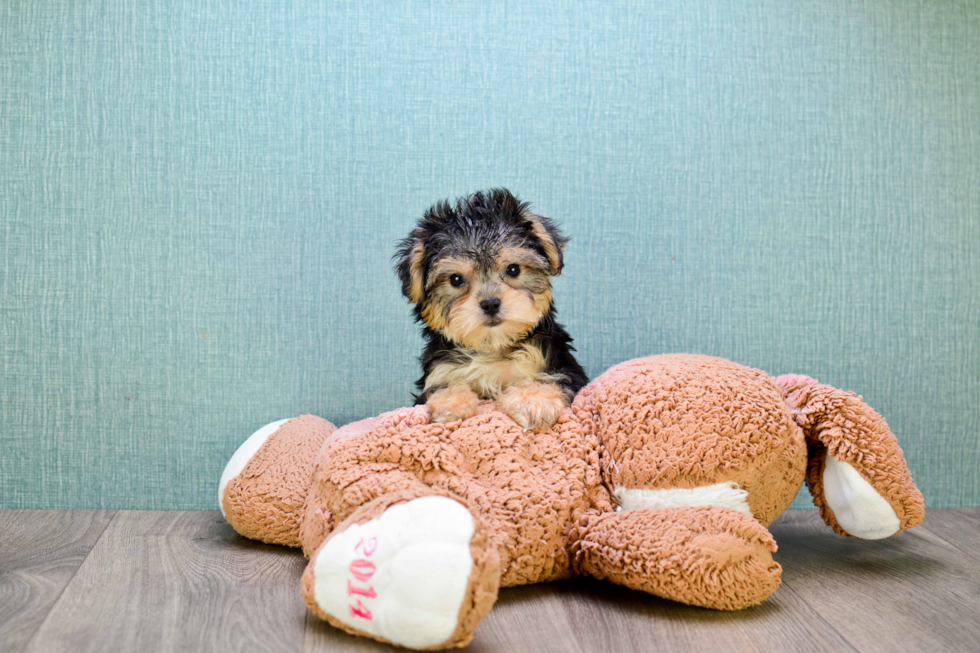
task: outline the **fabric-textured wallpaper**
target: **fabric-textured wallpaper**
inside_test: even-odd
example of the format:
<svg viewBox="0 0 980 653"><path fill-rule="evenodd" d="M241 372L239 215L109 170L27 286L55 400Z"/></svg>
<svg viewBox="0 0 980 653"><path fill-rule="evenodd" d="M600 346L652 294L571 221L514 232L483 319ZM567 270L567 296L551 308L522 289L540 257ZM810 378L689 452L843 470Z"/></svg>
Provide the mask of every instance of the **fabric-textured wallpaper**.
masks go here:
<svg viewBox="0 0 980 653"><path fill-rule="evenodd" d="M631 356L692 351L726 357L776 374L799 372L860 394L889 420L929 506L980 505L980 4L969 0L662 1L366 2L71 2L66 0L0 4L0 507L215 509L218 475L240 441L266 422L309 412L341 424L409 403L421 342L389 265L395 242L432 201L492 186L506 185L569 233L566 273L556 281L557 306L591 376Z"/></svg>

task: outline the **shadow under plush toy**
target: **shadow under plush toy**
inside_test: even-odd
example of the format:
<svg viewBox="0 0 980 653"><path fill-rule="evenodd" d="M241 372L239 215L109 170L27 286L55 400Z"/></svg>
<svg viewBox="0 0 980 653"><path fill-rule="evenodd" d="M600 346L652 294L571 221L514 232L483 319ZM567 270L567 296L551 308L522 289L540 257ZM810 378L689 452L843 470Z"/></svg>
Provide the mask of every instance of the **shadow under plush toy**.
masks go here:
<svg viewBox="0 0 980 653"><path fill-rule="evenodd" d="M310 560L302 579L302 593L312 612L345 631L414 649L465 646L495 601L499 587L536 583L586 574L688 604L732 611L759 603L779 587L781 568L770 556L777 547L766 527L790 504L805 479L825 522L838 533L866 539L884 538L920 524L924 513L922 497L913 482L898 444L882 418L857 396L798 375L776 377L720 359L689 355L663 355L618 364L582 389L550 430L525 431L488 403L476 417L443 424L430 423L426 406L400 409L338 429L320 417L306 416L271 424L255 433L235 453L221 478L220 499L225 518L245 537L302 548Z"/></svg>

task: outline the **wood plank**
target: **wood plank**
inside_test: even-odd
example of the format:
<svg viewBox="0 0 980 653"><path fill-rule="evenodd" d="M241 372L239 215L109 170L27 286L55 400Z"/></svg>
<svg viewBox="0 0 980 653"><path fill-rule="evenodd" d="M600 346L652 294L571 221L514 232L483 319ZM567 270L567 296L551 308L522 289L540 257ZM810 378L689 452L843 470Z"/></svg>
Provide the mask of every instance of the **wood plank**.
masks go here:
<svg viewBox="0 0 980 653"><path fill-rule="evenodd" d="M12 653L22 651L108 525L114 513L109 511L0 510L0 650Z"/></svg>
<svg viewBox="0 0 980 653"><path fill-rule="evenodd" d="M331 626L308 611L306 616L304 638L302 649L305 653L319 653L323 652L340 653L389 653L400 650L367 638L350 635Z"/></svg>
<svg viewBox="0 0 980 653"><path fill-rule="evenodd" d="M647 652L732 651L787 652L854 651L849 643L824 622L785 584L763 604L737 612L724 612L685 605L608 583L590 579L577 579L566 584L559 593L570 615L573 632L584 650L593 653Z"/></svg>
<svg viewBox="0 0 980 653"><path fill-rule="evenodd" d="M563 604L561 594L564 583L552 583L502 589L497 603L478 628L470 650L480 653L502 652L525 653L584 653L588 650L575 635L571 616Z"/></svg>
<svg viewBox="0 0 980 653"><path fill-rule="evenodd" d="M980 581L975 562L954 552L925 529L916 529L877 542L839 537L823 524L816 511L791 511L782 516L770 527L779 545L778 561L784 566L784 582L818 615L857 649L866 652L907 650L980 651Z"/></svg>
<svg viewBox="0 0 980 653"><path fill-rule="evenodd" d="M763 605L733 614L693 608L588 578L503 590L496 606L480 626L470 650L479 653L494 651L560 653L705 650L806 651L980 650L980 556L974 546L980 525L980 509L929 510L924 527L876 543L838 537L823 525L815 511L793 511L782 516L771 528L781 548L774 557L784 566L783 587ZM155 513L63 511L0 511L0 650L155 651L390 651L396 649L337 631L307 612L299 592L299 579L306 562L298 551L249 541L236 535L218 513Z"/></svg>
<svg viewBox="0 0 980 653"><path fill-rule="evenodd" d="M218 512L118 512L25 650L33 652L68 650L77 651L300 651L306 612L299 590L299 579L306 562L299 550L265 545L239 537Z"/></svg>
<svg viewBox="0 0 980 653"><path fill-rule="evenodd" d="M473 653L505 652L510 653L582 653L579 645L571 634L571 624L551 585L542 584L527 587L509 588L502 590L495 606L479 626L473 641L467 649ZM334 628L310 614L307 621L304 653L371 653L398 650L365 638L354 637Z"/></svg>
<svg viewBox="0 0 980 653"><path fill-rule="evenodd" d="M954 508L956 509L927 510L923 525L925 530L934 534L957 549L960 554L974 560L976 568L980 568L980 512L980 508Z"/></svg>

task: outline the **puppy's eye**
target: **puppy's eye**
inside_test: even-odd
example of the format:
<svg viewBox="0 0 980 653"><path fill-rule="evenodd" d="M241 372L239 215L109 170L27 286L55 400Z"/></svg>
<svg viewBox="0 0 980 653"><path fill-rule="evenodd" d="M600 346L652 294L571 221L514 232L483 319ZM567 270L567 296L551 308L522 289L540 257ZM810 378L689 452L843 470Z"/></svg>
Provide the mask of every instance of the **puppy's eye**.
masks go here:
<svg viewBox="0 0 980 653"><path fill-rule="evenodd" d="M454 287L461 287L464 283L465 280L463 276L459 274L454 274L449 277L450 284Z"/></svg>
<svg viewBox="0 0 980 653"><path fill-rule="evenodd" d="M510 264L505 271L506 274L511 277L515 277L519 276L520 272L520 266L517 264Z"/></svg>

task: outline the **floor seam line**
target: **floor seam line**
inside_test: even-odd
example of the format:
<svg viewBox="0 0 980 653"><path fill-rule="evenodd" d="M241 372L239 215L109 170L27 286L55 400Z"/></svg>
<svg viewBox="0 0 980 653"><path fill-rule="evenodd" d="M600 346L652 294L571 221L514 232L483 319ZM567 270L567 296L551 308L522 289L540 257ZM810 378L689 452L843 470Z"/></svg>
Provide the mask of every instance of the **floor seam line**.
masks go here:
<svg viewBox="0 0 980 653"><path fill-rule="evenodd" d="M108 529L122 511L118 510L111 510L112 515L109 519L97 538L76 569L72 576L58 594L57 598L52 602L50 607L30 638L26 641L21 649L16 653L22 653L28 649L49 619L55 608L60 602L65 592L77 576L78 572L89 558Z"/></svg>
<svg viewBox="0 0 980 653"><path fill-rule="evenodd" d="M960 554L971 558L975 556L972 552L966 551L960 546L950 541L934 530L932 530L929 525L923 524L914 528L919 531L926 532L935 537L953 549Z"/></svg>
<svg viewBox="0 0 980 653"><path fill-rule="evenodd" d="M832 631L856 653L860 653L861 649L853 642L841 632L829 621L811 604L805 598L803 593L799 592L788 582L783 579L782 588L789 590L799 600L814 614L818 617L823 624Z"/></svg>

